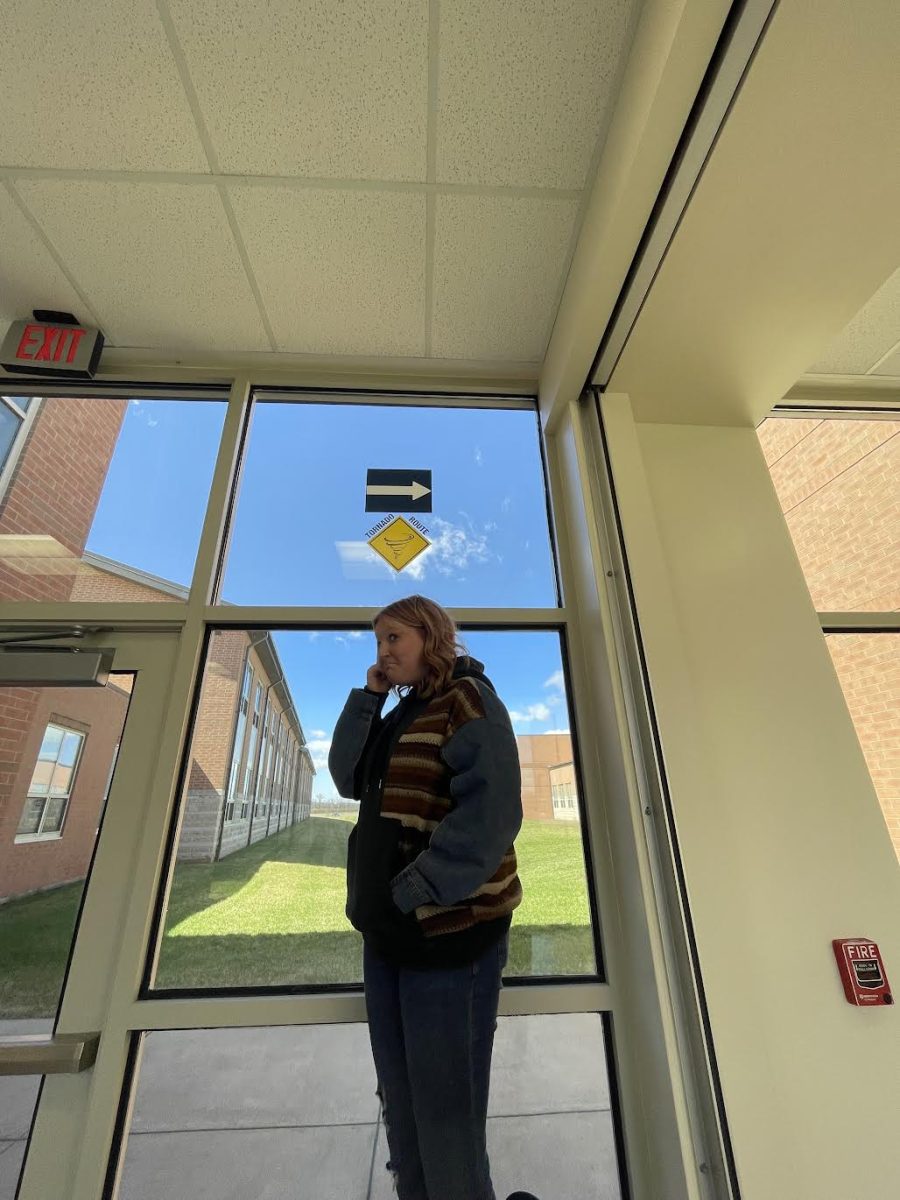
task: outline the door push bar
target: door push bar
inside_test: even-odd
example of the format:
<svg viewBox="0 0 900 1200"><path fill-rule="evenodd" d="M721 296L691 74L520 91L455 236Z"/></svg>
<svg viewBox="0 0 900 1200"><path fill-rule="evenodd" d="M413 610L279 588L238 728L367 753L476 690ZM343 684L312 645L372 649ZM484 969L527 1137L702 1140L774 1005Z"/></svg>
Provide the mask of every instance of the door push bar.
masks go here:
<svg viewBox="0 0 900 1200"><path fill-rule="evenodd" d="M0 1076L21 1075L72 1074L83 1072L93 1066L96 1059L100 1038L99 1032L89 1034L25 1035L10 1037L0 1037Z"/></svg>

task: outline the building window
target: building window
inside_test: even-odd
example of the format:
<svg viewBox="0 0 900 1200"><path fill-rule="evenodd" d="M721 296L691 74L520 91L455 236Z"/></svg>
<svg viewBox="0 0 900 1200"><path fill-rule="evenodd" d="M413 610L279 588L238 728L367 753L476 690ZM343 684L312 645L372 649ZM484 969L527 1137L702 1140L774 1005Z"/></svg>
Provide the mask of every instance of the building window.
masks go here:
<svg viewBox="0 0 900 1200"><path fill-rule="evenodd" d="M271 752L271 731L273 711L268 705L263 725L263 730L253 807L253 819L266 814L265 798L267 789L267 777Z"/></svg>
<svg viewBox="0 0 900 1200"><path fill-rule="evenodd" d="M232 758L227 790L224 820L228 822L234 820L235 799L249 704L249 698L252 680L252 669L248 661L245 666L234 739Z"/></svg>
<svg viewBox="0 0 900 1200"><path fill-rule="evenodd" d="M256 752L261 715L263 695L263 687L261 683L257 682L255 693L253 714L248 743L243 784L241 795L240 819L247 817L256 760Z"/></svg>
<svg viewBox="0 0 900 1200"><path fill-rule="evenodd" d="M85 738L84 734L53 724L48 723L39 752L16 837L16 841L57 838L62 837L62 829L75 780Z"/></svg>
<svg viewBox="0 0 900 1200"><path fill-rule="evenodd" d="M19 435L25 424L29 407L33 401L32 397L0 395L0 477L11 457L14 446Z"/></svg>

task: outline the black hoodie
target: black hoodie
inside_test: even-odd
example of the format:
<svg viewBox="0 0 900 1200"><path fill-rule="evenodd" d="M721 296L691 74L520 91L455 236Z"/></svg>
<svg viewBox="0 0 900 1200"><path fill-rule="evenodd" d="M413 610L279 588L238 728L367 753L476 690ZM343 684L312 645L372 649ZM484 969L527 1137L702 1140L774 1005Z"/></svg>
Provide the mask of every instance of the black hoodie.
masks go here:
<svg viewBox="0 0 900 1200"><path fill-rule="evenodd" d="M389 758L397 739L429 702L411 690L384 719L380 716L386 697L355 688L351 693L335 731L329 765L341 791L341 769L353 759L352 795L360 801L359 818L348 840L346 916L377 953L397 966L425 968L463 965L474 960L508 931L511 920L509 915L461 931L428 938L423 935L414 912L402 913L392 898L391 881L405 866L399 847L404 828L398 821L380 816L381 792ZM495 706L500 704L480 662L468 656L460 656L454 670L454 678L466 676L474 679L483 692L487 689Z"/></svg>

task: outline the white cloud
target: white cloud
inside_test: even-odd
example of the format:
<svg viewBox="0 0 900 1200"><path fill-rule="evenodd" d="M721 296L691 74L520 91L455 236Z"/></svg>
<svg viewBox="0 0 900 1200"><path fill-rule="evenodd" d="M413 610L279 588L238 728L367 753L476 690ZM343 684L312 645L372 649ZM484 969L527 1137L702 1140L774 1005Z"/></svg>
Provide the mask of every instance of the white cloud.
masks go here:
<svg viewBox="0 0 900 1200"><path fill-rule="evenodd" d="M312 757L313 764L317 771L327 769L328 754L331 746L331 739L326 737L318 738L314 737L307 741L307 746Z"/></svg>
<svg viewBox="0 0 900 1200"><path fill-rule="evenodd" d="M366 635L361 631L348 631L347 638L355 640L361 639Z"/></svg>
<svg viewBox="0 0 900 1200"><path fill-rule="evenodd" d="M158 419L151 416L152 408L152 401L147 406L141 401L133 398L130 402L130 406L134 409L136 417L145 425L151 428L157 427L159 423Z"/></svg>
<svg viewBox="0 0 900 1200"><path fill-rule="evenodd" d="M510 711L510 717L513 722L522 723L527 723L535 721L542 721L548 719L551 715L551 711L549 707L541 701L534 704L528 705L524 712L520 711Z"/></svg>
<svg viewBox="0 0 900 1200"><path fill-rule="evenodd" d="M565 681L563 671L560 669L552 674L544 683L544 688L555 688L561 691L564 690Z"/></svg>
<svg viewBox="0 0 900 1200"><path fill-rule="evenodd" d="M474 459L477 466L480 467L483 465L483 454L480 446L476 446L474 452Z"/></svg>
<svg viewBox="0 0 900 1200"><path fill-rule="evenodd" d="M314 739L320 740L322 739L326 739L328 735L325 730L316 729L310 731L310 736Z"/></svg>
<svg viewBox="0 0 900 1200"><path fill-rule="evenodd" d="M430 524L432 545L410 564L404 573L418 580L423 578L428 569L432 569L445 576L452 576L474 565L489 562L494 556L489 547L489 540L485 533L469 530L439 518L432 518Z"/></svg>
<svg viewBox="0 0 900 1200"><path fill-rule="evenodd" d="M321 635L321 631L310 631L307 635L309 641L311 642L317 640Z"/></svg>
<svg viewBox="0 0 900 1200"><path fill-rule="evenodd" d="M559 729L553 729L542 731L544 734L551 735L570 735L570 730L567 728L563 729L561 728Z"/></svg>
<svg viewBox="0 0 900 1200"><path fill-rule="evenodd" d="M383 579L394 574L393 570L365 541L336 541L335 545L345 577L349 579Z"/></svg>

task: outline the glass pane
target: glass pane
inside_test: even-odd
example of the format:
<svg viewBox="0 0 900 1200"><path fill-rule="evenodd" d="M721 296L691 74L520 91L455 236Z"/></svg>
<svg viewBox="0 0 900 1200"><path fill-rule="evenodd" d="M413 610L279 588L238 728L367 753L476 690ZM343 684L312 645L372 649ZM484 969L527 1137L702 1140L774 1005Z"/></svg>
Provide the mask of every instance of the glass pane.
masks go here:
<svg viewBox="0 0 900 1200"><path fill-rule="evenodd" d="M70 767L74 766L80 744L82 740L81 736L77 733L70 731L66 731L63 738L59 756L59 761L60 765Z"/></svg>
<svg viewBox="0 0 900 1200"><path fill-rule="evenodd" d="M557 605L536 414L532 411L256 402L221 598L237 604L378 605L419 590L446 605L525 607ZM416 512L411 493L369 498L382 509L366 511L368 469L431 471L430 494L418 503L428 506ZM390 563L397 545L409 538L411 551L422 543L411 524L382 545L386 559L370 547L367 540L380 522L405 514L420 526L428 545L399 571Z"/></svg>
<svg viewBox="0 0 900 1200"><path fill-rule="evenodd" d="M56 768L55 761L39 761L36 764L29 791L33 795L44 795L48 793L53 774Z"/></svg>
<svg viewBox="0 0 900 1200"><path fill-rule="evenodd" d="M124 1149L121 1194L127 1200L222 1200L223 1195L388 1200L396 1195L388 1169L389 1153L366 1024L337 1024L270 1028L164 1031L145 1034L133 1114ZM486 1124L487 1148L494 1191L501 1198L522 1187L554 1200L617 1200L621 1196L602 1013L499 1017L494 1038Z"/></svg>
<svg viewBox="0 0 900 1200"><path fill-rule="evenodd" d="M0 404L0 470L4 466L17 434L21 425L21 420L6 404Z"/></svg>
<svg viewBox="0 0 900 1200"><path fill-rule="evenodd" d="M900 859L900 633L836 633L827 635L826 639L895 849Z"/></svg>
<svg viewBox="0 0 900 1200"><path fill-rule="evenodd" d="M34 397L29 397L14 395L4 395L4 399L12 403L23 412L27 412Z"/></svg>
<svg viewBox="0 0 900 1200"><path fill-rule="evenodd" d="M345 914L347 845L360 805L339 795L327 767L332 731L351 687L362 685L375 652L371 632L275 631L261 638L259 631L217 631L212 639L191 747L181 835L176 854L155 987L161 989L350 983L362 979L362 939ZM524 899L513 915L508 974L521 976L597 974L578 804L562 813L552 803L551 771L561 773L575 792L575 774L559 636L549 632L464 633L467 649L486 665L486 671L512 716L522 770L524 823L515 843ZM292 788L276 775L268 810L248 794L245 806L227 804L224 795L231 759L242 667L246 655L267 691L273 720L283 720L289 747L300 750L300 767Z"/></svg>
<svg viewBox="0 0 900 1200"><path fill-rule="evenodd" d="M49 793L52 796L66 796L71 789L73 772L71 768L57 765L54 771Z"/></svg>
<svg viewBox="0 0 900 1200"><path fill-rule="evenodd" d="M44 817L41 829L42 833L58 832L61 827L66 804L65 795L60 798L52 798L48 799L45 806Z"/></svg>
<svg viewBox="0 0 900 1200"><path fill-rule="evenodd" d="M28 797L17 830L18 834L35 834L40 826L41 817L44 809L45 801L43 797Z"/></svg>
<svg viewBox="0 0 900 1200"><path fill-rule="evenodd" d="M829 418L823 419L769 418L758 429L759 438L816 610L821 611L900 611L900 421Z"/></svg>
<svg viewBox="0 0 900 1200"><path fill-rule="evenodd" d="M55 762L59 755L65 731L57 726L50 725L45 732L39 752L39 759Z"/></svg>
<svg viewBox="0 0 900 1200"><path fill-rule="evenodd" d="M0 771L0 822L8 823L0 843L0 1023L6 1036L52 1032L83 892L102 815L107 780L126 718L134 676L116 673L104 689L0 687L0 706L10 719L5 723L5 758L15 766L8 773ZM51 713L90 727L61 838L17 842L17 835L36 832L45 801L39 798L25 799ZM0 1079L0 1198L12 1200L41 1078L23 1076ZM59 826L66 801L50 801L43 832ZM24 811L14 837L12 825Z"/></svg>
<svg viewBox="0 0 900 1200"><path fill-rule="evenodd" d="M216 401L91 398L44 398L38 407L14 477L0 496L0 600L146 601L177 602L185 598L191 578L226 406Z"/></svg>

